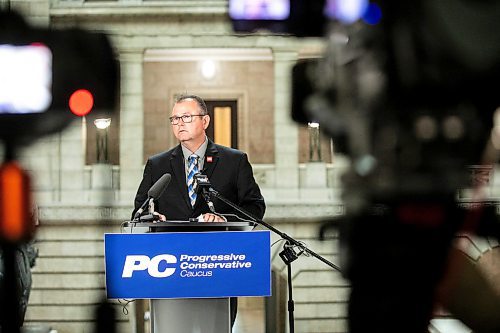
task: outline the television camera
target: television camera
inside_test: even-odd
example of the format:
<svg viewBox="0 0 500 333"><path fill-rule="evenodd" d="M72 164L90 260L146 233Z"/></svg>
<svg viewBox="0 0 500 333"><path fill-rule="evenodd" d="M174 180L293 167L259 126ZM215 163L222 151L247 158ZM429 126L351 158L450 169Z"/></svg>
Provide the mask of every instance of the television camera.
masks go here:
<svg viewBox="0 0 500 333"><path fill-rule="evenodd" d="M436 293L446 271L454 237L460 230L500 238L500 226L496 212L497 202L482 197L480 189L476 189L472 198L457 200L457 191L471 186L469 166L497 163L499 146L498 136L500 96L497 83L500 78L500 38L493 32L500 18L500 1L450 0L441 1L423 0L407 2L392 0L381 0L376 2L332 0L306 2L313 10L297 11L297 2L290 0L281 9L289 14L275 17L251 15L233 15L235 30L251 32L266 29L274 33L325 38L326 51L322 59L298 62L292 72L292 118L299 123L318 122L325 133L332 138L337 152L347 154L352 159L352 167L343 179L343 197L347 214L339 221L333 221L341 230L341 253L343 274L352 282L349 304L349 332L426 332L434 310ZM465 315L459 319L478 331L500 331L498 321L481 326L476 318ZM243 6L241 1L233 0L242 8L247 8L247 14L258 3L261 10L268 9L261 1L245 1L253 6ZM316 31L308 30L303 22L315 22ZM479 308L474 311L492 312L491 308Z"/></svg>
<svg viewBox="0 0 500 333"><path fill-rule="evenodd" d="M57 30L30 27L17 12L0 10L0 140L5 144L4 159L0 170L0 331L18 332L23 322L31 287L31 270L37 254L31 243L35 228L33 208L29 175L16 161L17 148L35 141L45 135L60 132L79 116L83 116L91 112L94 116L98 113L111 115L116 109L119 74L119 67L110 42L104 34L75 29Z"/></svg>

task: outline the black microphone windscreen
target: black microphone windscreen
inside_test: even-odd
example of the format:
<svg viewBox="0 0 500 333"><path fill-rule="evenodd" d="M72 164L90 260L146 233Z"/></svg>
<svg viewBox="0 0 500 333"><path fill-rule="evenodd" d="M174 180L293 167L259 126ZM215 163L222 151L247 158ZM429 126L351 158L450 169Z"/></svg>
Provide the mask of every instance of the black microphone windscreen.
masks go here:
<svg viewBox="0 0 500 333"><path fill-rule="evenodd" d="M200 173L198 173L193 176L194 178L194 189L196 193L199 193L202 188L210 188L211 186L211 184L208 178L208 176Z"/></svg>
<svg viewBox="0 0 500 333"><path fill-rule="evenodd" d="M171 175L169 173L165 173L164 175L159 178L149 190L148 192L148 196L156 200L161 196L167 187L171 179Z"/></svg>

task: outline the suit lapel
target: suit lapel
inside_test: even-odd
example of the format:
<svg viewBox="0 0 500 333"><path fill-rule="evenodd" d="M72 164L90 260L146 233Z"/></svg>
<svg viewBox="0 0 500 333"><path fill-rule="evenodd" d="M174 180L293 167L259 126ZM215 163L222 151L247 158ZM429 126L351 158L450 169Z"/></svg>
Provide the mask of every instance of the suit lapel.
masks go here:
<svg viewBox="0 0 500 333"><path fill-rule="evenodd" d="M205 155L204 167L202 173L206 175L207 175L210 180L210 178L218 162L219 158L218 154L218 150L214 143L210 140L209 141Z"/></svg>
<svg viewBox="0 0 500 333"><path fill-rule="evenodd" d="M178 188L180 192L181 196L188 207L192 210L188 195L186 180L186 176L184 163L184 159L181 146L179 144L173 153L172 153L170 162L173 173L176 180L179 185Z"/></svg>

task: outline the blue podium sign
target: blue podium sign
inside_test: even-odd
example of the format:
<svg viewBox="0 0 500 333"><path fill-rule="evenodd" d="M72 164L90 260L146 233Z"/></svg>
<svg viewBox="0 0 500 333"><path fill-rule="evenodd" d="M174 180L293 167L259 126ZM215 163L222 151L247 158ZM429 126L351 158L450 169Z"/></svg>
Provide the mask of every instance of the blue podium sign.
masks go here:
<svg viewBox="0 0 500 333"><path fill-rule="evenodd" d="M121 298L126 299L196 298L241 297L248 296L271 296L270 231L225 231L219 232L147 233L143 234L105 234L106 289L108 298L113 299Z"/></svg>

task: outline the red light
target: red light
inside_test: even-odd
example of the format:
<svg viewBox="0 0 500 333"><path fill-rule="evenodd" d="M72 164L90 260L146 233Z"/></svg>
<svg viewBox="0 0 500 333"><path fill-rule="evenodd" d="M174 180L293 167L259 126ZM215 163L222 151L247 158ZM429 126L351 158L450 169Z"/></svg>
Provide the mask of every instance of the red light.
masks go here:
<svg viewBox="0 0 500 333"><path fill-rule="evenodd" d="M34 226L30 213L31 201L30 185L29 176L14 162L3 164L0 168L0 236L2 240L6 240L12 242L16 242L26 238L32 234Z"/></svg>
<svg viewBox="0 0 500 333"><path fill-rule="evenodd" d="M92 94L87 90L83 89L79 89L74 92L71 96L69 100L69 107L72 113L78 116L84 116L88 114L91 110L93 106L94 100Z"/></svg>

